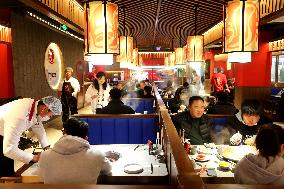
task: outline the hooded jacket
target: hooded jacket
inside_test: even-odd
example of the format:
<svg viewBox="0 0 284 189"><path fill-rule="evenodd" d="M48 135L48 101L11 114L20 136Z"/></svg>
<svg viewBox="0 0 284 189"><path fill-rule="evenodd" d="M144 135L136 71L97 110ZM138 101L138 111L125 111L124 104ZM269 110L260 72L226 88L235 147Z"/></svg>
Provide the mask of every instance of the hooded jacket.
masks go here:
<svg viewBox="0 0 284 189"><path fill-rule="evenodd" d="M274 157L270 157L267 159L264 157L260 155L248 154L237 164L234 175L236 183L241 184L268 184L283 185L284 183L284 160L283 158L278 156Z"/></svg>
<svg viewBox="0 0 284 189"><path fill-rule="evenodd" d="M79 137L69 135L65 135L57 141L52 149L42 152L39 162L39 174L43 179L45 184L96 184L97 178L102 171L105 175L111 172L111 168L110 162L106 159L104 154L99 151L92 150L88 141Z"/></svg>

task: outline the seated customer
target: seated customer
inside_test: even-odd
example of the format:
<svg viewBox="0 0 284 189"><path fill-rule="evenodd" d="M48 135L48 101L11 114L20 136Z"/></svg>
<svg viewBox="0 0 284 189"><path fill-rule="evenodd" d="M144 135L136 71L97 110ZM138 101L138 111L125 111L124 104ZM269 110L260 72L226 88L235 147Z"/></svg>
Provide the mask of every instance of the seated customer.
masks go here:
<svg viewBox="0 0 284 189"><path fill-rule="evenodd" d="M257 100L245 100L244 101L241 106L241 111L231 118L229 118L224 131L225 131L225 133L227 128L229 132L229 135L225 141L225 143L229 143L229 140L232 145L238 145L242 143L249 144L255 136L259 128L263 125L269 123L273 123L269 119L263 116L263 112L261 103Z"/></svg>
<svg viewBox="0 0 284 189"><path fill-rule="evenodd" d="M284 185L284 160L282 156L284 155L284 129L277 125L266 125L261 127L256 137L256 147L259 151L257 155L252 154L248 154L240 160L236 166L235 172L234 174L236 183L241 184L265 184Z"/></svg>
<svg viewBox="0 0 284 189"><path fill-rule="evenodd" d="M102 114L135 114L135 112L130 106L124 105L122 101L121 100L122 96L122 92L120 89L114 88L112 89L111 89L109 93L110 95L110 101L107 106L102 108L99 113Z"/></svg>
<svg viewBox="0 0 284 189"><path fill-rule="evenodd" d="M220 92L216 94L217 96L217 100L216 104L211 106L211 105L206 108L208 108L207 113L208 114L226 114L233 115L237 113L238 113L239 110L231 103L228 100L228 94L225 92Z"/></svg>
<svg viewBox="0 0 284 189"><path fill-rule="evenodd" d="M179 108L180 110L180 106L182 103L182 99L181 101L180 96L182 91L180 90L176 92L175 91L175 95L173 99L172 97L166 104L167 104L169 109L171 112L172 113L178 113Z"/></svg>
<svg viewBox="0 0 284 189"><path fill-rule="evenodd" d="M107 160L102 152L91 149L89 142L87 140L88 124L75 118L71 118L66 121L63 126L65 135L59 139L54 145L54 147L43 152L41 154L39 162L39 172L45 184L96 184L97 178L101 172L108 174L111 170L111 166L109 161Z"/></svg>
<svg viewBox="0 0 284 189"><path fill-rule="evenodd" d="M184 128L185 134L184 138L185 137L186 139L190 139L190 143L193 145L202 145L205 143L210 143L211 141L211 130L213 123L211 119L205 114L204 113L204 107L205 107L203 98L199 96L192 96L189 100L188 111L183 112L179 113L172 117L172 120L178 132Z"/></svg>
<svg viewBox="0 0 284 189"><path fill-rule="evenodd" d="M152 87L150 86L145 86L144 89L144 96L143 94L142 98L156 98L151 94L152 92Z"/></svg>

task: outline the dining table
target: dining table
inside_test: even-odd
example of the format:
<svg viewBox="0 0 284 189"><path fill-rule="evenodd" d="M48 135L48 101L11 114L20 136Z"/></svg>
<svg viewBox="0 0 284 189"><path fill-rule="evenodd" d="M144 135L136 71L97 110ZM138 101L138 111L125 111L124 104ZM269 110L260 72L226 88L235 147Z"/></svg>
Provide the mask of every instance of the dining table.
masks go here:
<svg viewBox="0 0 284 189"><path fill-rule="evenodd" d="M103 152L108 156L110 153L112 157L117 156L117 161L111 162L112 166L112 170L111 174L107 175L99 175L97 183L100 184L148 184L168 184L169 180L167 167L165 162L165 158L163 154L162 147L155 144L150 146L146 144L112 144L108 145L91 145L91 148L95 150L99 150ZM38 169L39 167L38 163L34 163L21 173L22 178L23 182L29 183L30 182L41 182ZM137 168L137 170L133 170L133 166Z"/></svg>
<svg viewBox="0 0 284 189"><path fill-rule="evenodd" d="M234 173L235 167L238 161L248 153L256 153L255 147L246 145L235 146L223 145L217 145L210 143L211 144L199 145L191 145L191 152L188 156L191 161L196 172L202 179L204 183L213 184L235 184L234 177ZM229 165L228 167L224 167L220 166L221 162ZM200 154L204 155L204 158L201 160L197 157L201 155Z"/></svg>

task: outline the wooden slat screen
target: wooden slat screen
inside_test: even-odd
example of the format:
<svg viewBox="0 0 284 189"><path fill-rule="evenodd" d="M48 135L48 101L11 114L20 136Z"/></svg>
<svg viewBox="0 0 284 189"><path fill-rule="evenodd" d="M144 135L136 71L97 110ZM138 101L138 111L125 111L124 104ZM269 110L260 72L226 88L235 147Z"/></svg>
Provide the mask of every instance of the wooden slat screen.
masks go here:
<svg viewBox="0 0 284 189"><path fill-rule="evenodd" d="M84 28L84 9L74 0L37 0L47 6L53 10L71 21L82 28Z"/></svg>

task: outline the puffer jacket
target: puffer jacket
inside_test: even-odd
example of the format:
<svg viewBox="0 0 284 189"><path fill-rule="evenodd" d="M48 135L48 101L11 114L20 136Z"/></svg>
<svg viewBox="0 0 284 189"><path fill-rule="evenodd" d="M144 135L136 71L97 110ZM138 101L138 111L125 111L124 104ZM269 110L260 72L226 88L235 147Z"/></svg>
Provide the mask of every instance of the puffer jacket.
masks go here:
<svg viewBox="0 0 284 189"><path fill-rule="evenodd" d="M184 129L185 131L185 138L189 138L189 135L191 131L192 127L192 121L193 119L188 111L184 112L179 113L172 117L172 120L178 132L180 131L178 130ZM199 126L199 131L204 143L208 143L212 142L212 140L211 135L213 122L211 118L204 114L200 119Z"/></svg>

